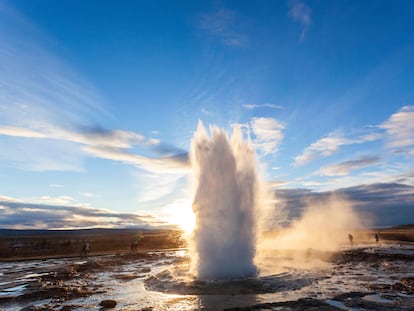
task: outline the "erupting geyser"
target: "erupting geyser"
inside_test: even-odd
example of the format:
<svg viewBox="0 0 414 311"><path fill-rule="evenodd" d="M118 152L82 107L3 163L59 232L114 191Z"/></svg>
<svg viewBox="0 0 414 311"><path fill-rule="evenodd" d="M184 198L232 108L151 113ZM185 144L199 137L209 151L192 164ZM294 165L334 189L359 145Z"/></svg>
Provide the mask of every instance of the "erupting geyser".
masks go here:
<svg viewBox="0 0 414 311"><path fill-rule="evenodd" d="M193 209L196 219L196 227L194 233L193 245L195 253L194 266L198 279L205 280L211 280L237 278L256 275L257 269L253 261L256 249L256 215L255 210L257 181L255 163L255 155L250 141L244 141L240 127L235 126L230 140L224 131L215 127L210 127L211 137L209 137L206 130L200 121L198 127L191 144L191 159L196 181L196 190L193 205Z"/></svg>

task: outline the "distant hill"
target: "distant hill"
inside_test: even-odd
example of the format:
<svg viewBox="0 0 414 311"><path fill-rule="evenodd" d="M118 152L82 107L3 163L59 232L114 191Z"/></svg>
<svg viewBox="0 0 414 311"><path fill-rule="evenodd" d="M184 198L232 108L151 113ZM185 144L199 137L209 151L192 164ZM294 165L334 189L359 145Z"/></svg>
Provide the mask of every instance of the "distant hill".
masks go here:
<svg viewBox="0 0 414 311"><path fill-rule="evenodd" d="M390 229L414 229L414 224L406 224L402 225L399 225L390 227Z"/></svg>

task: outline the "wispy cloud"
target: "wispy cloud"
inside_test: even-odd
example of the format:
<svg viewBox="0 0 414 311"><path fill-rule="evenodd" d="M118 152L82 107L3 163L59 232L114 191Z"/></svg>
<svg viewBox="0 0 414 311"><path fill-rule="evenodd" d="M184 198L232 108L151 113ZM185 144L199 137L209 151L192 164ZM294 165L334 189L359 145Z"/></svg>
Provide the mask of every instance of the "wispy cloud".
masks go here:
<svg viewBox="0 0 414 311"><path fill-rule="evenodd" d="M296 156L294 162L294 166L301 166L322 157L327 157L332 155L336 153L340 150L341 146L355 144L362 144L362 143L374 141L381 138L382 135L374 133L370 134L366 134L359 136L355 138L347 138L340 134L334 132L329 134L313 143L304 150L300 155Z"/></svg>
<svg viewBox="0 0 414 311"><path fill-rule="evenodd" d="M48 186L52 188L64 188L64 186L60 184L49 184Z"/></svg>
<svg viewBox="0 0 414 311"><path fill-rule="evenodd" d="M113 228L165 226L167 224L152 216L129 213L119 213L107 210L94 208L90 207L86 204L76 203L71 197L53 197L45 196L41 198L28 201L0 196L0 227L12 229L63 229L101 227Z"/></svg>
<svg viewBox="0 0 414 311"><path fill-rule="evenodd" d="M85 152L96 157L110 160L119 161L124 163L133 164L143 169L155 172L176 171L182 171L188 169L188 154L183 154L159 158L152 158L146 157L136 154L131 153L125 150L116 149L112 148L95 146L86 146L82 148Z"/></svg>
<svg viewBox="0 0 414 311"><path fill-rule="evenodd" d="M50 136L47 132L54 127L59 129L70 128L75 125L92 123L109 116L105 108L105 101L98 91L85 79L68 64L53 53L55 43L23 16L2 2L0 6L0 124L3 135L18 137L31 138L18 141L4 138L0 139L1 159L9 161L20 168L32 170L82 170L82 152L73 148L72 140L62 140L54 139L45 141ZM46 139L41 142L35 139Z"/></svg>
<svg viewBox="0 0 414 311"><path fill-rule="evenodd" d="M266 104L244 104L243 106L245 109L252 110L260 108L264 108L279 109L283 109L283 106L278 105L269 103L264 103Z"/></svg>
<svg viewBox="0 0 414 311"><path fill-rule="evenodd" d="M64 141L45 139L34 139L7 137L0 137L0 148L2 151L0 154L0 161L7 166L27 171L76 171L81 172L85 171L84 166L84 160L85 156L83 151L78 148L77 144Z"/></svg>
<svg viewBox="0 0 414 311"><path fill-rule="evenodd" d="M335 174L329 175L324 175L321 171L323 167L311 174L286 182L286 186L300 188L305 186L320 191L331 191L335 189L358 186L362 184L391 183L397 183L410 185L414 186L414 170L411 163L399 162L396 163L388 162L389 158L388 156L379 158L378 162L372 164L374 168L344 175ZM335 172L327 172L331 174ZM362 170L365 167L361 167Z"/></svg>
<svg viewBox="0 0 414 311"><path fill-rule="evenodd" d="M202 113L207 116L212 116L212 113L208 110L206 108L202 107L201 110Z"/></svg>
<svg viewBox="0 0 414 311"><path fill-rule="evenodd" d="M51 170L69 170L82 171L85 156L92 156L130 163L149 170L155 169L161 170L185 166L186 152L182 150L176 153L158 140L146 137L134 131L110 130L89 124L101 124L100 120L109 116L105 110L103 98L95 88L70 66L54 55L52 41L34 27L23 16L4 5L0 5L0 138L1 159L21 169L38 171ZM134 152L142 152L148 156L135 155Z"/></svg>
<svg viewBox="0 0 414 311"><path fill-rule="evenodd" d="M358 169L377 164L380 162L380 158L376 156L362 156L353 160L345 161L340 163L324 166L319 170L320 174L328 176L344 176L349 174L353 170Z"/></svg>
<svg viewBox="0 0 414 311"><path fill-rule="evenodd" d="M329 134L328 136L324 137L313 143L303 151L303 153L295 157L294 166L301 166L320 157L325 157L330 156L339 151L340 146L351 143L351 141L339 135L335 134Z"/></svg>
<svg viewBox="0 0 414 311"><path fill-rule="evenodd" d="M89 204L80 203L76 203L76 202L72 197L65 195L54 197L47 195L45 195L38 198L31 199L30 201L34 203L40 204L55 205L68 205L79 207L89 207Z"/></svg>
<svg viewBox="0 0 414 311"><path fill-rule="evenodd" d="M212 13L202 14L200 20L200 28L205 31L211 36L217 38L223 44L227 46L242 47L249 45L249 39L247 35L240 30L240 23L239 18L236 12L232 10L226 9L221 9Z"/></svg>
<svg viewBox="0 0 414 311"><path fill-rule="evenodd" d="M47 139L62 140L82 144L124 149L129 148L137 144L154 145L159 143L159 140L149 139L138 133L120 130L108 130L101 128L84 128L77 131L68 130L44 123L39 128L34 129L0 125L0 135L39 139Z"/></svg>
<svg viewBox="0 0 414 311"><path fill-rule="evenodd" d="M294 21L300 23L302 28L300 36L300 41L302 42L303 41L310 26L312 22L311 13L312 11L310 7L308 6L303 2L296 0L289 0L288 3L289 12L288 13L289 17Z"/></svg>
<svg viewBox="0 0 414 311"><path fill-rule="evenodd" d="M386 139L387 146L391 149L395 151L401 151L406 152L410 154L414 154L414 106L404 106L397 112L392 115L389 119L378 126L386 131Z"/></svg>
<svg viewBox="0 0 414 311"><path fill-rule="evenodd" d="M410 155L414 154L414 106L404 106L397 112L393 114L385 121L378 125L369 127L370 132L354 138L345 137L337 133L332 133L324 137L313 143L304 150L303 153L297 156L294 161L294 166L301 166L318 158L331 156L339 151L342 145L360 144L379 140L385 138L386 146L394 153L405 153Z"/></svg>
<svg viewBox="0 0 414 311"><path fill-rule="evenodd" d="M24 125L35 124L39 121L58 124L83 123L86 118L93 116L98 118L107 115L104 106L104 101L99 92L78 73L62 60L55 56L51 50L54 43L17 12L3 4L0 8L0 83L2 90L0 96L1 108L0 121L4 123Z"/></svg>
<svg viewBox="0 0 414 311"><path fill-rule="evenodd" d="M84 128L77 131L72 131L45 124L43 124L40 128L35 130L9 126L0 126L0 135L26 138L64 141L74 143L79 146L78 149L87 155L136 165L144 169L153 171L178 170L186 169L188 156L186 152L177 148L162 143L158 140L149 138L135 132L119 130L108 130L101 128ZM137 146L141 146L161 155L161 157L145 157L138 154L131 153L129 150ZM60 169L49 164L44 167L35 167L40 170L48 170Z"/></svg>
<svg viewBox="0 0 414 311"><path fill-rule="evenodd" d="M261 151L265 155L273 154L277 153L279 145L283 138L283 130L285 126L277 120L273 118L265 118L253 118L250 122L250 126L255 137L253 141L255 147Z"/></svg>
<svg viewBox="0 0 414 311"><path fill-rule="evenodd" d="M139 184L139 189L137 189L137 193L138 203L148 206L149 205L157 205L157 209L168 204L183 192L189 191L186 182L186 178L181 174L174 174L174 171L167 174L148 173L144 175L137 176L136 182ZM190 192L187 197L191 197Z"/></svg>

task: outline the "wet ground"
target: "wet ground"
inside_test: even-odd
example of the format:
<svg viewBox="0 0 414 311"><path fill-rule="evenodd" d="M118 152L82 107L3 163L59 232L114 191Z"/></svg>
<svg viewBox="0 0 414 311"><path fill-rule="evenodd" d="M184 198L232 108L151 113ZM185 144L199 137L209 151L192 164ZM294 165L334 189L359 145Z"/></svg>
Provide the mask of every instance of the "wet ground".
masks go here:
<svg viewBox="0 0 414 311"><path fill-rule="evenodd" d="M185 250L124 254L90 257L83 259L77 258L38 260L0 263L0 310L109 310L109 306L116 310L414 310L414 247L410 245L389 244L381 246L367 245L351 249L344 249L335 253L323 253L309 250L300 256L301 260L300 264L287 253L268 253L261 263L259 276L253 278L240 280L207 282L193 280L188 277L189 261Z"/></svg>

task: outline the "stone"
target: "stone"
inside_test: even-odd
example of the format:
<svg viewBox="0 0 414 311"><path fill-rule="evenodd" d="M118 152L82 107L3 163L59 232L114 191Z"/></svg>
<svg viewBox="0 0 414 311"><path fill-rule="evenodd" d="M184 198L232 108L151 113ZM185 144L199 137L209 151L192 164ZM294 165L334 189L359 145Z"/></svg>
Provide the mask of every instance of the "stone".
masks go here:
<svg viewBox="0 0 414 311"><path fill-rule="evenodd" d="M114 308L116 306L117 302L114 300L107 299L109 300L104 300L100 302L100 306L102 306L104 308Z"/></svg>

